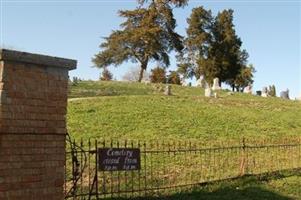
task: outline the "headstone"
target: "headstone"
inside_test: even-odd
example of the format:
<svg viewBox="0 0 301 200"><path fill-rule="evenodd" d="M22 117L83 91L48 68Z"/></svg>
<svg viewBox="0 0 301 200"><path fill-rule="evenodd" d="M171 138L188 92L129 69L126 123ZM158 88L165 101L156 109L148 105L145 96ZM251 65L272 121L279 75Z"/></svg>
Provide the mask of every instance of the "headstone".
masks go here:
<svg viewBox="0 0 301 200"><path fill-rule="evenodd" d="M171 95L171 86L170 85L166 85L165 89L164 94L168 96Z"/></svg>
<svg viewBox="0 0 301 200"><path fill-rule="evenodd" d="M214 94L214 98L218 98L218 95L216 91Z"/></svg>
<svg viewBox="0 0 301 200"><path fill-rule="evenodd" d="M249 85L248 86L244 88L244 93L251 94L252 94L252 87L253 86Z"/></svg>
<svg viewBox="0 0 301 200"><path fill-rule="evenodd" d="M280 97L283 99L290 99L289 96L289 90L287 89L286 91L282 91L280 94Z"/></svg>
<svg viewBox="0 0 301 200"><path fill-rule="evenodd" d="M259 96L263 95L262 94L262 91L258 90L260 91L256 91L256 95Z"/></svg>
<svg viewBox="0 0 301 200"><path fill-rule="evenodd" d="M205 89L205 97L211 97L212 96L212 92L211 87L210 89L209 87Z"/></svg>
<svg viewBox="0 0 301 200"><path fill-rule="evenodd" d="M263 87L261 95L263 97L268 97L268 91L267 87Z"/></svg>
<svg viewBox="0 0 301 200"><path fill-rule="evenodd" d="M216 91L214 90L220 90L221 88L219 85L219 78L214 78L213 83L212 90Z"/></svg>

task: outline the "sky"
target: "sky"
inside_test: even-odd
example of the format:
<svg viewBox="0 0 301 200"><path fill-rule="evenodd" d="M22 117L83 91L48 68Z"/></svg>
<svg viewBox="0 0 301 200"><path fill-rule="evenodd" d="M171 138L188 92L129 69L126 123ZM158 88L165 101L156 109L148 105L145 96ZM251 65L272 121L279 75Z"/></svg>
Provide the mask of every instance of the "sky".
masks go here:
<svg viewBox="0 0 301 200"><path fill-rule="evenodd" d="M0 43L2 48L9 48L24 51L74 59L78 61L77 69L70 72L70 77L76 76L85 79L97 80L101 71L94 67L91 59L99 50L99 44L104 41L103 37L109 36L112 31L118 29L123 19L118 16L118 10L134 9L137 5L136 0L90 0L82 1L76 0L72 1L68 0L0 0ZM253 64L256 69L253 91L260 90L265 86L274 84L278 94L288 88L292 98L301 96L301 0L289 1L251 0L190 0L187 7L174 9L174 14L177 21L177 32L185 37L187 25L186 21L194 7L203 6L207 9L211 9L214 15L225 9L234 9L234 21L236 32L243 42L242 48L247 50L249 54L248 62ZM120 80L128 69L138 64L128 62L116 67L109 68L116 79ZM168 71L176 68L175 54L171 52L171 65ZM157 63L150 63L149 68L155 67Z"/></svg>

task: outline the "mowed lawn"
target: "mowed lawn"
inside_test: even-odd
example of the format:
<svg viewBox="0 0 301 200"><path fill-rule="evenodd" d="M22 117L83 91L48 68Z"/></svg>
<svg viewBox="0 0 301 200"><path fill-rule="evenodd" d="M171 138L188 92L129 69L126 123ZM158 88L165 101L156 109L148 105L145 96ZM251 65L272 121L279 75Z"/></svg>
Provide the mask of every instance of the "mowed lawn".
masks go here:
<svg viewBox="0 0 301 200"><path fill-rule="evenodd" d="M176 140L180 139L193 140L241 139L242 137L251 138L276 138L301 135L301 103L296 101L290 101L277 98L265 98L243 94L228 95L225 91L219 93L220 98L205 98L203 89L192 87L172 86L173 96L165 96L159 90L165 86L134 83L110 82L88 82L81 82L76 86L71 86L70 97L95 97L84 99L70 99L68 107L68 130L71 135L77 139L81 138L98 138L128 140Z"/></svg>

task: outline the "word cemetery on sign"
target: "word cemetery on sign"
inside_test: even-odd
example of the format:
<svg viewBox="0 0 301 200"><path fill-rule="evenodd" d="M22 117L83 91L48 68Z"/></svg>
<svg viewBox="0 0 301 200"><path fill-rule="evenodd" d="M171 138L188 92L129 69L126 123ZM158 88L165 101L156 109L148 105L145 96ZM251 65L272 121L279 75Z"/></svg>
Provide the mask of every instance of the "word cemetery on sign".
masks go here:
<svg viewBox="0 0 301 200"><path fill-rule="evenodd" d="M122 171L127 170L125 171L132 170L139 170L140 168L140 149L138 148L99 148L98 151L98 158L99 158L98 162L99 166L99 170L104 171Z"/></svg>

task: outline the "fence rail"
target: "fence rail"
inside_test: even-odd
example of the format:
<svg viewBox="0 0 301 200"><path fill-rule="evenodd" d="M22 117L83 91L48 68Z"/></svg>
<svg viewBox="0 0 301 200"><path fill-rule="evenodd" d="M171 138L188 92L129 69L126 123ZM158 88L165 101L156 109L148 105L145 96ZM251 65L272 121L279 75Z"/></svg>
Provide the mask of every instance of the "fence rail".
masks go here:
<svg viewBox="0 0 301 200"><path fill-rule="evenodd" d="M250 174L256 175L280 170L295 169L301 168L301 142L300 138L290 138L280 141L252 141L244 139L236 143L217 143L213 145L203 144L188 141L172 142L152 141L154 142L101 140L90 140L86 143L80 141L78 145L73 141L69 141L72 147L66 152L65 183L65 199L96 199L116 197L138 197L159 195L172 193L180 190L184 187L190 187L200 184L215 181L235 178L243 175ZM97 148L139 148L141 156L141 169L133 171L99 171Z"/></svg>

